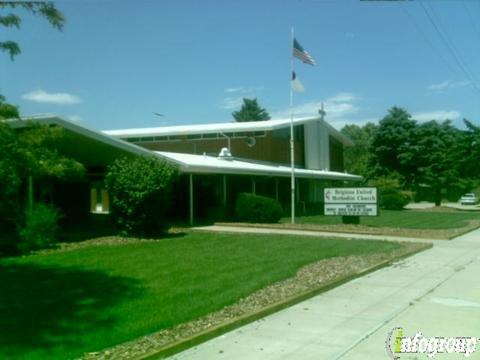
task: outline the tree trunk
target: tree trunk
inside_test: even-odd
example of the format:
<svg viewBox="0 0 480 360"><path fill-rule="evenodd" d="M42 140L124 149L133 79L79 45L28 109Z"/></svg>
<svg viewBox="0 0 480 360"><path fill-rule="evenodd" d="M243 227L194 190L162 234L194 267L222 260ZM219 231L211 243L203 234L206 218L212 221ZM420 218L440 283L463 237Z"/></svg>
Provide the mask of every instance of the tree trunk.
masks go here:
<svg viewBox="0 0 480 360"><path fill-rule="evenodd" d="M434 197L435 205L436 207L441 206L442 194L440 189L436 189L435 192L435 199Z"/></svg>
<svg viewBox="0 0 480 360"><path fill-rule="evenodd" d="M33 207L33 198L34 196L33 191L34 193L33 186L33 178L30 174L30 176L28 176L27 199L27 211L30 212L32 211Z"/></svg>

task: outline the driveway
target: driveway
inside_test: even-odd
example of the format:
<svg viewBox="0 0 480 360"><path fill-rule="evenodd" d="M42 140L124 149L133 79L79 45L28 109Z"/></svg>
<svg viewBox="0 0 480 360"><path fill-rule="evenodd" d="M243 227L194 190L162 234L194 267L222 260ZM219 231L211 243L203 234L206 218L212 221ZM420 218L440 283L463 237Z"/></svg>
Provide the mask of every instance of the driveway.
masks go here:
<svg viewBox="0 0 480 360"><path fill-rule="evenodd" d="M242 327L171 357L178 360L207 359L335 359L388 359L385 346L388 333L395 327L403 328L405 336L413 336L419 330L427 337L473 336L480 337L480 279L480 229L450 241L437 241L433 248L363 277L354 280L320 295ZM428 359L425 354L402 355L400 359ZM436 357L443 359L461 359L463 354L443 354ZM470 358L480 358L480 342L477 351Z"/></svg>

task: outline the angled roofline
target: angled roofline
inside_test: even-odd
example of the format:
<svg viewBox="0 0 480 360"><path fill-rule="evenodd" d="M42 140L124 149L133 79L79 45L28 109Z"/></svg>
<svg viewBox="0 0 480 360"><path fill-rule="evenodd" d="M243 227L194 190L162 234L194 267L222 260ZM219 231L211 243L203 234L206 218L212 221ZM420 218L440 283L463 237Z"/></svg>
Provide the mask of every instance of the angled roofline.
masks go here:
<svg viewBox="0 0 480 360"><path fill-rule="evenodd" d="M270 176L290 176L291 168L285 166L272 163L249 161L237 159L232 162L225 160L218 160L210 156L166 152L152 151L128 142L119 138L108 135L104 132L95 131L84 126L55 115L45 114L45 115L25 117L20 119L14 119L4 120L11 126L15 128L27 127L29 122L41 124L60 126L75 133L88 137L100 142L136 155L153 156L159 157L180 167L181 172L188 173L207 173ZM361 180L361 176L346 173L307 169L295 168L296 177L307 178L349 180L357 181ZM202 163L202 158L213 160L215 164ZM325 123L329 131L332 129L339 134L344 136L327 123ZM320 120L320 118L310 118L306 121Z"/></svg>
<svg viewBox="0 0 480 360"><path fill-rule="evenodd" d="M151 156L155 154L149 150L136 145L91 129L84 126L55 115L47 114L43 115L24 117L17 119L13 119L5 120L8 124L14 128L28 127L28 122L32 122L40 124L61 126L66 129L93 139L100 142L136 155L147 155Z"/></svg>

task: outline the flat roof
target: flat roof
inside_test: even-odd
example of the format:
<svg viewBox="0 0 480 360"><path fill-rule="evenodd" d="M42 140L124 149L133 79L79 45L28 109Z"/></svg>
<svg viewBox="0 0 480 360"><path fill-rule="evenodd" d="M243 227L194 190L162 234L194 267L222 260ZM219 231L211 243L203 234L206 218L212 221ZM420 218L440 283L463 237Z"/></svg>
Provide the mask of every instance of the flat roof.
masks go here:
<svg viewBox="0 0 480 360"><path fill-rule="evenodd" d="M105 134L118 138L144 137L151 136L171 136L215 133L224 132L242 132L265 131L272 131L278 129L290 127L290 118L286 119L278 119L259 121L237 122L202 124L157 127L108 130L101 131ZM323 122L319 116L313 117L305 117L293 119L294 125L300 125L315 121L322 121L322 123L328 130L328 132L340 140L346 145L351 146L353 142L323 119Z"/></svg>
<svg viewBox="0 0 480 360"><path fill-rule="evenodd" d="M233 158L229 160L206 155L198 155L168 152L154 151L157 155L178 164L181 172L199 174L226 174L249 175L291 177L291 167L272 163L247 161ZM341 172L295 168L295 177L300 178L343 180L358 181L363 180L361 176Z"/></svg>
<svg viewBox="0 0 480 360"><path fill-rule="evenodd" d="M197 134L204 134L222 132L227 132L266 131L270 131L278 128L282 128L290 125L290 119L278 119L274 120L255 121L241 122L233 122L202 124L183 125L145 128L136 128L112 130L107 130L103 131L105 134L121 138L129 137L148 136L180 135ZM305 118L297 118L293 120L294 125L298 125L315 120L319 120L319 117L309 117Z"/></svg>

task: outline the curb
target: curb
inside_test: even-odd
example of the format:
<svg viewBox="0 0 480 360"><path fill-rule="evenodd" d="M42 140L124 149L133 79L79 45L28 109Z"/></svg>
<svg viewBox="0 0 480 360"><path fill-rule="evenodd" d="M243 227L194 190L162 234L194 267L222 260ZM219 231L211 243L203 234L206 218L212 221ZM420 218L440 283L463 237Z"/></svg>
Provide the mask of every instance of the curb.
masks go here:
<svg viewBox="0 0 480 360"><path fill-rule="evenodd" d="M387 260L349 275L333 280L327 283L319 288L307 291L270 305L254 313L248 314L229 321L198 333L187 338L167 345L162 348L151 351L143 355L136 357L137 360L147 360L162 359L188 349L213 338L269 315L289 307L320 294L354 279L383 268L395 262L429 249L433 247L433 244L422 243L422 247L405 253L393 259Z"/></svg>

